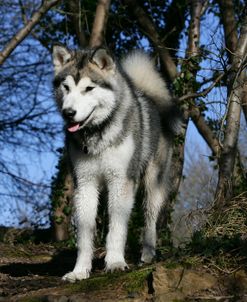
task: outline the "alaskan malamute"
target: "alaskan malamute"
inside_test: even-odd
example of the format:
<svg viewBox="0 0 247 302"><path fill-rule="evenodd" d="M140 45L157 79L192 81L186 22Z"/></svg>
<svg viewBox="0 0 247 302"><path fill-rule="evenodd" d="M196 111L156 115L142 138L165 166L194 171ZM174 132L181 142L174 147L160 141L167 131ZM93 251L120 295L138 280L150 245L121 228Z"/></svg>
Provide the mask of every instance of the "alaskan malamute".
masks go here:
<svg viewBox="0 0 247 302"><path fill-rule="evenodd" d="M76 264L73 271L66 274L63 279L72 282L89 277L92 266L93 248L93 241L99 194L102 186L106 186L108 194L109 230L106 241L106 270L113 271L117 269L124 270L127 266L124 255L127 232L128 222L138 186L142 184L145 191L144 205L145 221L143 245L141 261L150 263L155 255L156 235L156 222L162 205L167 197L169 186L169 178L172 153L172 141L174 133L173 112L173 103L165 83L155 68L149 57L141 52L135 51L128 55L118 64L105 48L99 48L74 51L60 45L53 48L53 60L55 72L54 86L57 103L66 124L66 139L68 151L74 177L74 199L75 217L77 225L77 236L78 254Z"/></svg>

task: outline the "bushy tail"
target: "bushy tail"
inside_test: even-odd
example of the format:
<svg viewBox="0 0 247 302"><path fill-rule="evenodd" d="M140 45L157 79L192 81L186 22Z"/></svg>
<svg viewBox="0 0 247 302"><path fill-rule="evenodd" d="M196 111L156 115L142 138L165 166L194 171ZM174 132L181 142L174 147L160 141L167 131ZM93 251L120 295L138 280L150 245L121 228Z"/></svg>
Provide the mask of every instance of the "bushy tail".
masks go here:
<svg viewBox="0 0 247 302"><path fill-rule="evenodd" d="M157 102L157 105L162 106L169 104L171 100L171 97L169 92L164 81L159 74L149 56L144 53L140 51L133 51L122 60L122 66L124 70L131 79L136 87L141 91L150 96L153 97L155 102Z"/></svg>
<svg viewBox="0 0 247 302"><path fill-rule="evenodd" d="M181 112L177 106L175 100L171 96L168 90L165 82L155 67L149 56L142 52L138 51L134 51L122 60L122 65L124 70L129 77L137 88L139 90L151 97L156 104L159 108L162 118L163 127L170 134L177 134L181 132L183 125L183 117Z"/></svg>

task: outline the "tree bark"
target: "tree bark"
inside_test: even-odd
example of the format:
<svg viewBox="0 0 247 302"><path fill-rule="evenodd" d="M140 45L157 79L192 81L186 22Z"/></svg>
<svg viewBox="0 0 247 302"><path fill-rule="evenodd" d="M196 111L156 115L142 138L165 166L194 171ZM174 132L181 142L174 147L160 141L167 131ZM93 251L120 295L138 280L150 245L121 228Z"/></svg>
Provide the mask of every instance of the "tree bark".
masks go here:
<svg viewBox="0 0 247 302"><path fill-rule="evenodd" d="M69 0L68 3L69 10L72 15L71 14L71 18L74 30L75 31L77 40L80 47L83 48L87 46L88 42L86 38L85 34L82 27L81 20L81 14L80 16L81 11L80 6L81 2L77 0Z"/></svg>
<svg viewBox="0 0 247 302"><path fill-rule="evenodd" d="M210 128L206 123L204 119L203 119L199 110L197 107L194 107L194 108L190 110L190 116L197 128L197 129L206 142L210 149L211 149L213 156L216 156L216 159L219 155L220 149L220 145L218 140L215 136Z"/></svg>
<svg viewBox="0 0 247 302"><path fill-rule="evenodd" d="M164 38L162 40L168 47L169 45L169 53L170 55L173 59L176 64L176 57L177 49L179 49L179 44L181 32L184 30L188 5L185 0L183 4L180 0L173 0L169 5L164 13L164 20L166 20L166 24L164 29L161 34ZM174 16L176 16L176 19L174 23L174 20Z"/></svg>
<svg viewBox="0 0 247 302"><path fill-rule="evenodd" d="M177 152L179 156L178 161L175 165L174 174L173 178L174 178L173 192L179 189L182 173L184 157L183 153L184 151L184 142L190 116L197 127L199 132L203 137L206 141L212 150L213 154L218 154L219 144L210 128L207 125L198 108L194 105L192 109L189 108L188 103L184 103L184 119L185 117L184 127L182 133L183 138ZM198 67L191 58L199 56L200 28L200 21L201 17L205 10L205 5L206 1L201 1L193 0L190 5L190 12L191 18L189 30L188 41L186 53L186 61L190 61L187 67L188 71L193 75L190 81L185 85L183 89L188 95L194 93L194 88L193 81L195 81L198 69ZM180 174L180 179L175 180Z"/></svg>
<svg viewBox="0 0 247 302"><path fill-rule="evenodd" d="M73 189L71 174L69 173L68 173L65 178L64 182L63 195L60 199L60 201L61 205L55 208L53 213L54 215L53 219L54 221L53 227L54 235L55 240L58 241L68 240L70 237L70 231L71 215L70 211L72 200L71 202ZM64 210L67 208L69 210Z"/></svg>
<svg viewBox="0 0 247 302"><path fill-rule="evenodd" d="M52 209L51 218L51 222L52 236L55 241L62 241L70 239L73 233L70 227L71 225L72 206L73 190L73 185L72 176L68 164L68 157L67 153L60 155L59 162L57 167L58 171L57 175L53 181L51 195Z"/></svg>
<svg viewBox="0 0 247 302"><path fill-rule="evenodd" d="M244 84L242 94L242 107L245 118L246 123L247 125L247 77L245 74Z"/></svg>
<svg viewBox="0 0 247 302"><path fill-rule="evenodd" d="M189 32L188 43L187 53L187 57L197 56L199 55L199 51L200 31L200 19L202 11L203 6L202 1L194 0L193 0L191 6L191 19Z"/></svg>
<svg viewBox="0 0 247 302"><path fill-rule="evenodd" d="M239 133L241 106L241 101L243 94L244 82L246 79L244 65L247 55L247 16L245 16L242 26L235 53L233 59L232 68L230 76L231 81L228 87L228 102L227 111L225 115L226 117L226 126L225 126L223 146L219 162L219 178L216 193L216 206L223 206L232 195L234 182L233 181L233 172L236 156L238 135Z"/></svg>
<svg viewBox="0 0 247 302"><path fill-rule="evenodd" d="M52 225L53 236L56 241L68 240L70 236L70 227L72 207L72 202L73 184L71 174L69 171L67 160L67 153L64 154L62 153L57 167L58 171L57 175L53 181L52 188L51 198L52 202L52 213L51 217Z"/></svg>
<svg viewBox="0 0 247 302"><path fill-rule="evenodd" d="M203 10L203 2L201 1L193 0L190 5L190 13L191 17L188 37L188 41L186 53L186 58L192 62L186 67L190 70L187 71L192 72L193 76L189 82L185 85L184 90L188 93L194 93L193 82L191 81L195 81L197 72L199 67L193 64L191 58L193 57L197 57L199 54L200 30L200 21ZM203 134L210 130L203 122L203 119L201 115L199 110L194 110L194 112L197 112L197 116L195 113L193 117L195 121L195 124L199 126L200 130L199 132ZM184 133L184 138L188 127L189 117L192 114L188 108L188 104L185 104L185 111L186 121ZM211 143L213 135L208 136L206 140ZM212 145L210 145L213 150L215 149L215 143ZM210 140L208 137L210 136Z"/></svg>
<svg viewBox="0 0 247 302"><path fill-rule="evenodd" d="M225 42L229 63L232 64L234 56L234 53L237 45L238 39L237 28L237 24L234 11L234 4L232 0L218 0L221 13L222 14L220 14L223 25L225 40ZM242 107L246 122L247 124L247 85L246 80L247 82L247 76L245 76L246 78L244 81L244 85L241 99L242 103ZM245 8L245 14L247 14L247 8Z"/></svg>
<svg viewBox="0 0 247 302"><path fill-rule="evenodd" d="M56 5L60 0L47 0L43 2L43 3L40 7L37 12L34 13L31 18L23 28L14 36L0 53L0 64L1 66L4 62L12 52L23 40L31 31L34 27L40 20L50 8Z"/></svg>
<svg viewBox="0 0 247 302"><path fill-rule="evenodd" d="M193 0L191 6L191 20L188 41L188 46L186 54L187 54L187 58L196 57L200 55L199 45L200 39L200 18L205 9L204 5L206 1L201 1ZM208 145L212 151L213 155L217 156L219 154L220 146L218 141L212 131L207 124L201 114L200 110L195 105L189 112L191 118L199 132L205 140ZM192 66L191 71L194 79L196 78L197 68ZM193 87L189 87L189 94L193 95ZM207 94L210 90L208 88L206 92ZM222 77L220 75L219 79Z"/></svg>
<svg viewBox="0 0 247 302"><path fill-rule="evenodd" d="M234 13L234 5L232 0L218 0L221 12L221 17L223 25L224 30L225 40L226 49L228 54L229 62L231 64L233 60L233 55L235 51L238 39L237 32L237 28L236 21Z"/></svg>
<svg viewBox="0 0 247 302"><path fill-rule="evenodd" d="M185 109L184 114L184 126L178 139L175 143L175 147L173 157L173 165L171 173L172 182L172 189L170 195L170 202L167 203L164 209L161 214L160 220L158 224L159 226L159 233L165 232L161 228L166 229L170 221L171 217L170 217L173 206L173 202L178 192L182 176L184 160L184 147L185 139L189 121L190 110L188 108L188 104L184 104ZM189 32L188 44L186 54L186 58L192 63L186 68L190 68L189 72L190 71L193 75L190 82L189 82L184 86L184 90L186 93L190 93L194 92L193 87L193 81L195 80L198 69L198 67L193 64L191 57L196 57L199 53L200 29L200 21L203 8L203 2L193 0L190 7L191 18ZM194 113L194 118L199 126L203 129L203 134L211 130L203 124L203 128L201 126L203 122L200 119L200 113L198 109L198 117ZM210 144L212 140L207 139ZM215 142L213 145L215 149Z"/></svg>
<svg viewBox="0 0 247 302"><path fill-rule="evenodd" d="M108 13L110 5L110 0L99 0L97 6L92 30L90 39L89 44L92 47L96 47L102 45L103 43L104 38L105 34L105 28L108 16Z"/></svg>

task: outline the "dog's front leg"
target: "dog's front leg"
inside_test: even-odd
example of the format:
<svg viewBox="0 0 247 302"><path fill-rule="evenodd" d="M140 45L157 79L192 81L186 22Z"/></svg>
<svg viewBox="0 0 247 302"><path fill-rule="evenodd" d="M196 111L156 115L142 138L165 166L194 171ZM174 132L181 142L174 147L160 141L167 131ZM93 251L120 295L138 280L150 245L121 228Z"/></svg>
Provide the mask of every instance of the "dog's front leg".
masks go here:
<svg viewBox="0 0 247 302"><path fill-rule="evenodd" d="M127 232L128 222L131 210L133 206L134 200L134 184L130 181L125 178L124 179L116 177L114 180L111 180L108 190L109 190L109 200L108 204L109 208L109 232L107 236L106 247L106 251L107 251L105 260L106 264L106 271L113 271L118 269L123 270L128 267L125 261L124 254Z"/></svg>
<svg viewBox="0 0 247 302"><path fill-rule="evenodd" d="M75 214L75 218L77 225L77 245L78 251L76 263L73 271L68 273L64 275L63 280L74 282L77 280L85 279L89 277L92 266L93 248L93 242L95 223L96 215L97 213L98 195L97 185L94 182L81 185L79 185L75 192L74 199Z"/></svg>

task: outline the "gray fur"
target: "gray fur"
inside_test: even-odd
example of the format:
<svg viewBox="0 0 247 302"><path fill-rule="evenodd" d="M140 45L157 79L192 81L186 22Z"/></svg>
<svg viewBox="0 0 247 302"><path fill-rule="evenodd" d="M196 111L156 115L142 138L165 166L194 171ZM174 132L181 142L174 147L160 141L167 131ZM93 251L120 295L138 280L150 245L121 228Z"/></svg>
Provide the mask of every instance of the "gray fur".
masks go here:
<svg viewBox="0 0 247 302"><path fill-rule="evenodd" d="M127 222L138 186L142 183L146 191L144 203L146 223L142 256L142 261L150 262L155 254L156 230L156 223L160 209L169 192L169 175L172 153L172 142L175 131L176 123L170 113L175 112L173 103L164 82L146 55L134 52L124 59L120 67L105 49L91 49L76 51L71 51L60 46L54 49L53 56L55 71L54 87L58 106L61 111L65 109L73 109L76 113L72 120L65 118L69 131L66 131L66 140L75 177L76 190L75 199L76 216L78 223L78 254L77 263L73 271L65 275L64 279L72 282L88 277L91 269L92 245L92 232L86 233L86 213L91 204L95 204L91 213L97 206L97 197L88 203L79 199L87 191L97 195L100 183L106 183L109 193L109 202L110 229L107 239L106 267L108 270L123 269L126 265L123 254L126 237ZM80 110L88 110L88 119L80 121ZM109 170L106 161L112 152L115 162L109 162ZM79 97L82 102L73 103L73 93ZM96 191L87 187L92 183L97 186ZM81 245L82 236L86 246L84 250ZM84 87L86 82L89 77L91 85ZM114 229L119 228L119 235ZM94 104L90 110L90 102ZM91 219L96 219L94 213ZM78 87L81 87L81 96ZM85 109L83 103L85 99Z"/></svg>

